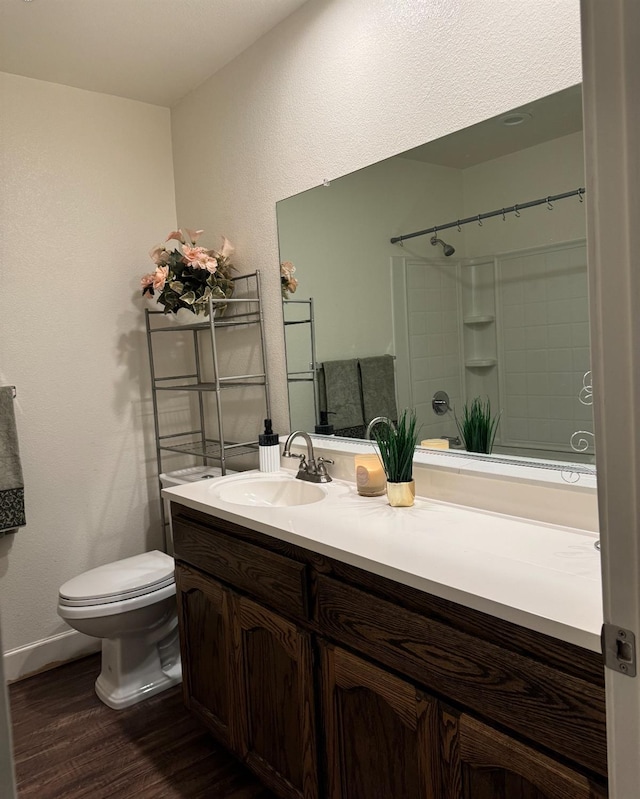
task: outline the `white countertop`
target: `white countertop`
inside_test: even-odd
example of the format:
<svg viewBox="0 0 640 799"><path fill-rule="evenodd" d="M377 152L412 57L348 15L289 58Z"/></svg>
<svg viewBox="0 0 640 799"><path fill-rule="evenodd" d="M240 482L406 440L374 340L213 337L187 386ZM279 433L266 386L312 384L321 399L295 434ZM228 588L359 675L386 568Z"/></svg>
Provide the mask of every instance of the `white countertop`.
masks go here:
<svg viewBox="0 0 640 799"><path fill-rule="evenodd" d="M600 631L603 620L599 553L595 549L596 533L532 521L418 497L412 508L391 508L384 497L360 498L353 483L337 480L321 485L327 495L318 503L288 507L264 507L233 504L217 497L221 485L246 478L269 479L275 475L247 472L240 475L198 482L163 490L162 495L171 501L241 525L429 593L594 651L600 651ZM289 470L277 474L294 479Z"/></svg>

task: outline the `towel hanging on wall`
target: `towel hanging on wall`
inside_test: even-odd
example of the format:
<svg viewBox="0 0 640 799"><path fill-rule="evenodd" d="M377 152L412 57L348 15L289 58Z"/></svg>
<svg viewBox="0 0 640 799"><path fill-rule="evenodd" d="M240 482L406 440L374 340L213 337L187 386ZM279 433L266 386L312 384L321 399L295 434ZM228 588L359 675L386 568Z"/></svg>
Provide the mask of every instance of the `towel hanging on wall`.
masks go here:
<svg viewBox="0 0 640 799"><path fill-rule="evenodd" d="M14 389L10 386L0 387L0 535L13 530L26 524L24 500L24 488L14 410Z"/></svg>
<svg viewBox="0 0 640 799"><path fill-rule="evenodd" d="M383 416L397 422L398 415L397 411L394 360L393 356L389 355L376 356L359 359L365 424L369 423L374 417Z"/></svg>

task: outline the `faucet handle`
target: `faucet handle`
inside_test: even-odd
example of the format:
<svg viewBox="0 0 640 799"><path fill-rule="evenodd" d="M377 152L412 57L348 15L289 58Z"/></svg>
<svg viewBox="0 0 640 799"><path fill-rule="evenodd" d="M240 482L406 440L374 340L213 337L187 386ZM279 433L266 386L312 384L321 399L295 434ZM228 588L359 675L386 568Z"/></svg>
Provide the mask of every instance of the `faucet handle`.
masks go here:
<svg viewBox="0 0 640 799"><path fill-rule="evenodd" d="M323 482L330 482L331 478L329 475L325 464L329 464L333 465L334 461L330 459L326 459L322 457L317 457L317 475L321 478Z"/></svg>
<svg viewBox="0 0 640 799"><path fill-rule="evenodd" d="M282 451L282 457L289 458L296 458L302 460L306 459L304 454L299 454L291 452L286 449Z"/></svg>

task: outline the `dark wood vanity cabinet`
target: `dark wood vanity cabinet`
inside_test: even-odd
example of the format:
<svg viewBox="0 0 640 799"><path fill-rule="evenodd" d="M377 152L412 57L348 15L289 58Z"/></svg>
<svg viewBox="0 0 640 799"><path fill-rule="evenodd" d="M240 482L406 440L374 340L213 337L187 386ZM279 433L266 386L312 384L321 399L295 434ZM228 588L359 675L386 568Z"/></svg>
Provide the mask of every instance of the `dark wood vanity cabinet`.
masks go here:
<svg viewBox="0 0 640 799"><path fill-rule="evenodd" d="M271 789L281 796L293 799L317 799L317 752L311 635L271 611L243 597L235 596L234 601L234 650L236 661L236 674L240 682L240 701L238 705L246 762Z"/></svg>
<svg viewBox="0 0 640 799"><path fill-rule="evenodd" d="M311 635L271 611L229 589L214 579L178 562L175 567L183 668L183 691L187 706L202 719L220 741L242 758L273 791L288 799L317 799L316 745Z"/></svg>
<svg viewBox="0 0 640 799"><path fill-rule="evenodd" d="M185 701L224 745L236 753L275 794L286 799L604 799L606 795L606 747L603 668L598 655L318 555L270 537L180 506L172 507Z"/></svg>
<svg viewBox="0 0 640 799"><path fill-rule="evenodd" d="M177 563L176 568L176 589L177 593L183 676L183 691L187 706L205 722L221 742L238 754L244 754L238 730L236 707L238 702L237 690L233 678L234 672L231 604L232 600L230 591L206 575Z"/></svg>
<svg viewBox="0 0 640 799"><path fill-rule="evenodd" d="M438 727L438 706L435 700L422 694L410 683L338 647L322 641L322 696L327 768L327 799L396 799L401 796L416 799L438 799L441 795L439 783L439 767L436 759Z"/></svg>
<svg viewBox="0 0 640 799"><path fill-rule="evenodd" d="M532 748L492 728L465 714L456 718L444 712L443 721L456 745L451 750L449 762L449 775L453 781L446 796L459 797L463 799L569 799L604 799L606 793L585 776Z"/></svg>

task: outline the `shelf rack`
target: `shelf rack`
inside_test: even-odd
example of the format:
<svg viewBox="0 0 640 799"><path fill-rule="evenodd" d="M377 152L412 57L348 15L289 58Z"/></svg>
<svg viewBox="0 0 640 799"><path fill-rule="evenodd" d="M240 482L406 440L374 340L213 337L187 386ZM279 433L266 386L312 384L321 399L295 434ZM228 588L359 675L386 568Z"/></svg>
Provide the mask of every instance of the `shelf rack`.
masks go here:
<svg viewBox="0 0 640 799"><path fill-rule="evenodd" d="M314 408L314 420L317 424L319 407L316 348L314 302L313 297L305 300L283 299L283 312L285 332L285 347L287 363L291 362L290 344L287 340L286 329L293 326L304 325L309 325L309 368L298 371L287 370L287 380L289 384L308 382L312 383ZM286 310L288 306L307 306L309 312L300 319L288 319Z"/></svg>
<svg viewBox="0 0 640 799"><path fill-rule="evenodd" d="M196 457L204 466L218 465L222 474L226 473L228 459L257 452L257 435L262 418L256 420L252 427L256 432L256 438L245 441L231 441L226 438L224 426L223 393L238 388L256 386L262 387L264 392L265 417L270 417L270 407L263 311L261 298L260 271L234 278L234 297L226 299L209 299L209 320L184 324L159 324L159 318L167 319L164 311L145 310L158 476L163 473L163 453L176 453ZM220 375L219 352L219 332L222 328L255 326L259 330L261 371L253 373L228 376ZM169 335L191 333L191 341L194 369L185 373L159 377L157 373L157 353L153 348L159 334ZM197 393L197 414L191 429L178 432L164 433L161 428L158 397L165 392ZM215 402L215 423L212 436L203 398L206 394L213 395ZM161 501L161 514L166 538L168 530L164 504ZM210 342L210 353L204 354L203 337ZM203 361L209 356L208 373Z"/></svg>

